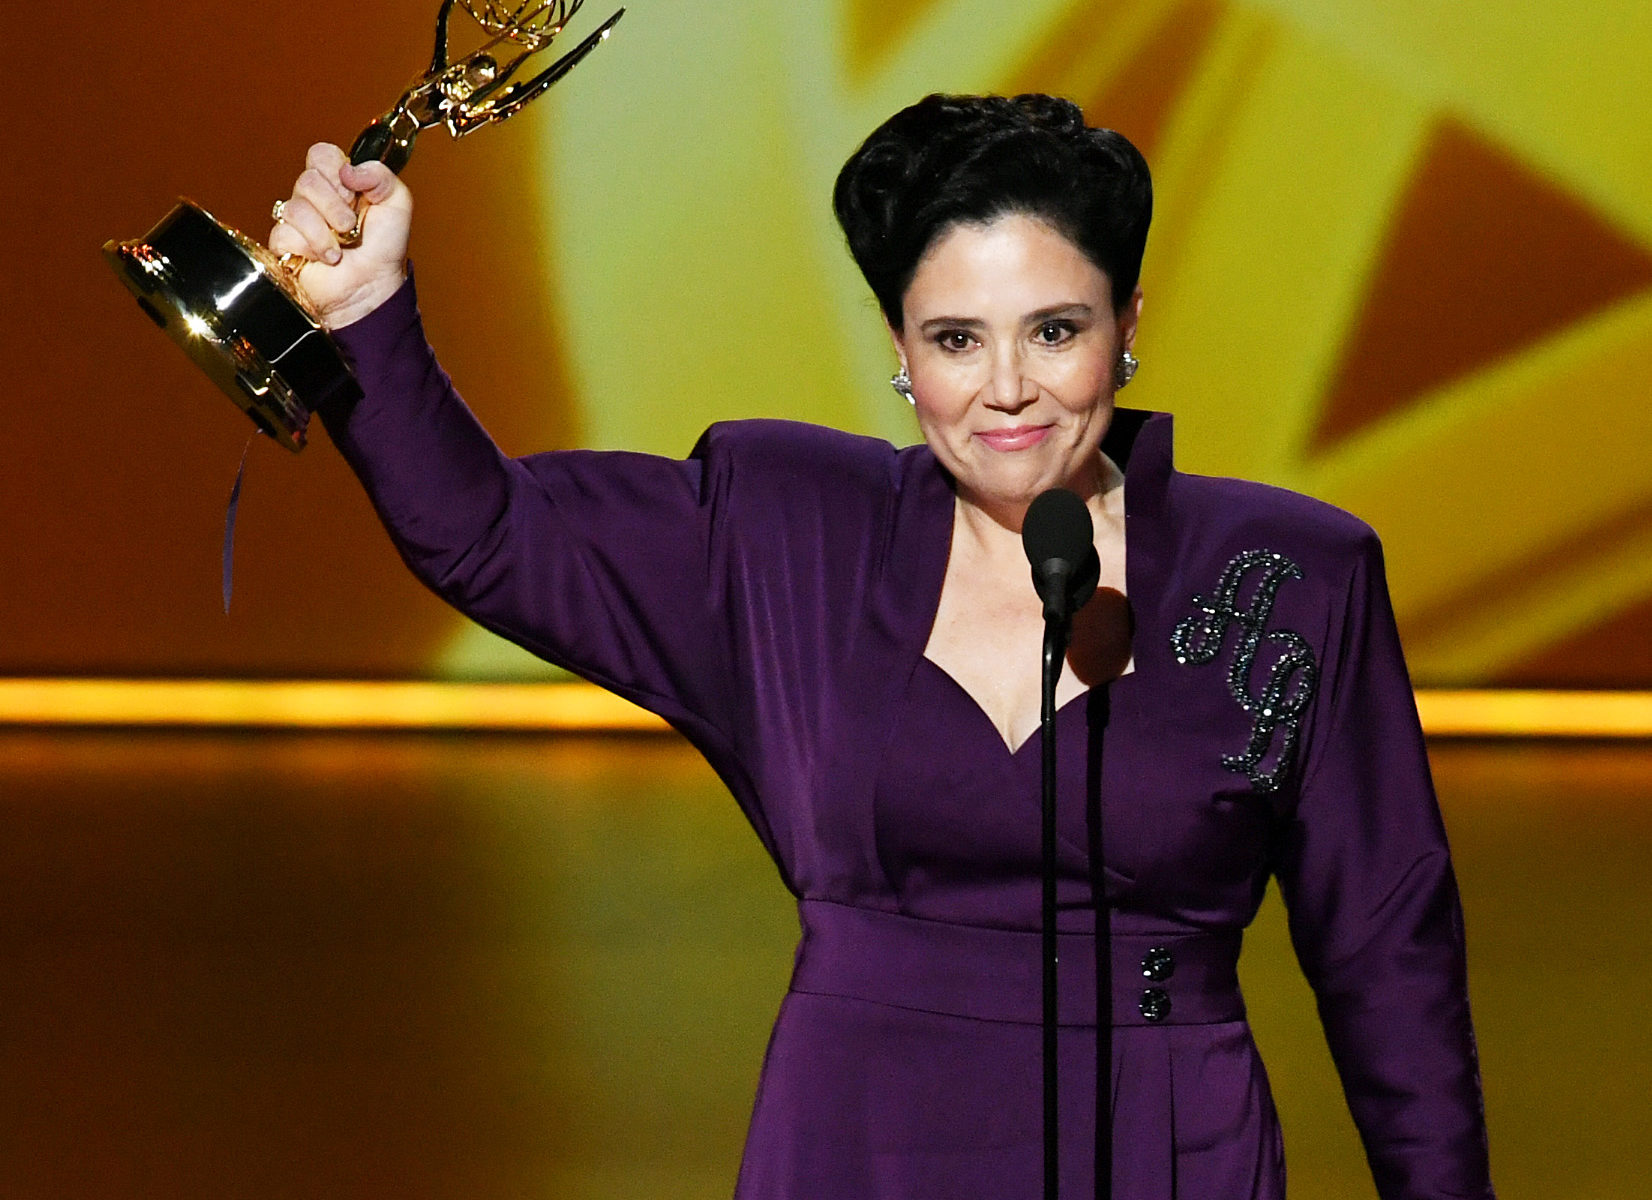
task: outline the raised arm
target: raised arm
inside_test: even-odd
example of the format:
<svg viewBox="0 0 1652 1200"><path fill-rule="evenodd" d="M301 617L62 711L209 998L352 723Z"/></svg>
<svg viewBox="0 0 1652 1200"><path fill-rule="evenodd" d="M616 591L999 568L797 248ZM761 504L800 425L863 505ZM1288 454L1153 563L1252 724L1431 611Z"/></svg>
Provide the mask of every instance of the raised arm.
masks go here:
<svg viewBox="0 0 1652 1200"><path fill-rule="evenodd" d="M405 261L412 204L406 185L377 163L351 167L338 147L317 146L270 239L273 251L309 258L299 281L356 371L364 396L353 408L320 413L332 438L359 476L404 560L422 581L465 614L550 661L563 665L675 721L705 746L725 739L732 694L729 641L713 563L718 495L697 458L679 462L647 455L569 451L512 459L502 453L458 396L426 343ZM340 247L338 234L354 225L357 194L367 202L359 245Z"/></svg>

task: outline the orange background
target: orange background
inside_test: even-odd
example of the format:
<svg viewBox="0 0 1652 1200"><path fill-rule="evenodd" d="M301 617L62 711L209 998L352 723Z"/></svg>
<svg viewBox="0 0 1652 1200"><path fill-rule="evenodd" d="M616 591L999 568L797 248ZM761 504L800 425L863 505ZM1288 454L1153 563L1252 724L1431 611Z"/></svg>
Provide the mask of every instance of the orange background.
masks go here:
<svg viewBox="0 0 1652 1200"><path fill-rule="evenodd" d="M67 48L48 6L29 6L12 17L8 41L50 55L56 82L37 119L11 132L14 200L7 215L5 355L11 375L1 416L9 463L0 479L0 552L11 568L0 590L0 669L10 673L377 675L419 674L452 618L406 576L349 473L322 438L299 459L262 440L252 448L239 520L235 611L221 613L218 558L225 504L249 427L167 341L146 326L97 253L104 239L139 236L185 191L227 222L264 237L272 198L287 194L310 140L348 141L429 58L432 21L424 6L377 0L352 5L341 23L338 5L309 2L228 6L187 0L106 8L88 40ZM525 328L549 320L532 277L540 264L533 220L511 201L511 159L533 135L536 113L492 132L483 154L427 137L417 163L421 224L417 246L426 305L448 361L472 393L547 398L553 412L561 388L556 362L517 360L508 349ZM514 302L496 305L466 285L469 272L487 273ZM495 435L513 441L513 409L493 407Z"/></svg>

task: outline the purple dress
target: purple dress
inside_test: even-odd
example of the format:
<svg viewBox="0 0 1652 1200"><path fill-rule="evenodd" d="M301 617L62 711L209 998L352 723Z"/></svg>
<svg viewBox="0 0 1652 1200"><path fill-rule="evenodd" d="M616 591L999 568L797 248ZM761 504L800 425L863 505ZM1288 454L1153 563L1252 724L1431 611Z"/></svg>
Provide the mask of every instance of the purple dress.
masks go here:
<svg viewBox="0 0 1652 1200"><path fill-rule="evenodd" d="M798 901L802 930L793 979L769 1044L736 1193L744 1200L998 1200L1041 1194L1038 740L1012 753L967 693L922 655L939 601L955 506L949 480L930 452L785 422L714 425L687 460L582 450L506 459L468 413L427 348L410 285L377 312L339 334L367 397L353 411L322 414L412 569L436 592L482 624L665 717L694 743L729 786ZM1104 449L1124 470L1135 671L1068 703L1059 714L1063 1196L1092 1195L1097 1102L1112 1113L1117 1200L1272 1200L1285 1194L1279 1128L1238 990L1235 961L1270 874L1280 880L1296 945L1383 1200L1491 1196L1456 888L1373 533L1348 514L1283 490L1174 471L1169 416L1119 410ZM1097 1067L1098 1013L1111 1007L1111 1064ZM1097 963L1097 909L1109 913L1111 961Z"/></svg>

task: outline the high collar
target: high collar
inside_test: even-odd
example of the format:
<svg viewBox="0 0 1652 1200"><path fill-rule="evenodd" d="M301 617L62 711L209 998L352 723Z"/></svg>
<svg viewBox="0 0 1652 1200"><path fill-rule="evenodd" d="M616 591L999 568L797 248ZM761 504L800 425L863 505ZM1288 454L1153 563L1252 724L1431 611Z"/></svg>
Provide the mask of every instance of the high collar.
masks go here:
<svg viewBox="0 0 1652 1200"><path fill-rule="evenodd" d="M1124 408L1118 408L1100 448L1125 473L1125 500L1127 517L1156 517L1162 513L1173 468L1173 419L1171 414Z"/></svg>

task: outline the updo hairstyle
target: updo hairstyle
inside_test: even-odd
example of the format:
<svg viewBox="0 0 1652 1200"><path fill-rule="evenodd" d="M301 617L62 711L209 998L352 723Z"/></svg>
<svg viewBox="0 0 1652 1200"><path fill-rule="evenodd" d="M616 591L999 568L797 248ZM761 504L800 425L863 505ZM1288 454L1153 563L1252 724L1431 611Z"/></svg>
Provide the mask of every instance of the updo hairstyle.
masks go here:
<svg viewBox="0 0 1652 1200"><path fill-rule="evenodd" d="M840 171L834 191L834 208L853 256L893 329L903 329L902 300L927 249L956 224L983 224L1012 213L1040 219L1073 243L1109 278L1115 311L1122 310L1136 289L1152 208L1151 179L1145 159L1125 137L1113 131L1086 127L1081 109L1069 101L1037 94L1008 97L933 94L894 115L870 135Z"/></svg>

